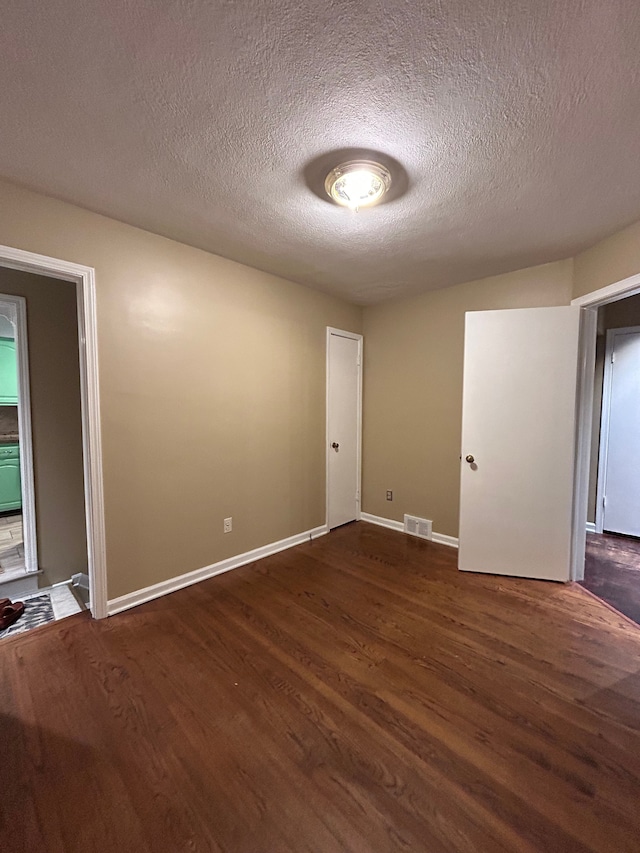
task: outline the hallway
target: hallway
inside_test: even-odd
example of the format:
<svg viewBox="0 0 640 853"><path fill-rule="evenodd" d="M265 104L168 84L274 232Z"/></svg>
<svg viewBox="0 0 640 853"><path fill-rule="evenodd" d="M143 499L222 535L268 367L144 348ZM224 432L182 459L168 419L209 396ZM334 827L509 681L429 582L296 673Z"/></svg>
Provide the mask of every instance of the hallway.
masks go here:
<svg viewBox="0 0 640 853"><path fill-rule="evenodd" d="M585 578L581 585L640 625L640 540L635 538L604 533L606 534L587 534L585 569Z"/></svg>

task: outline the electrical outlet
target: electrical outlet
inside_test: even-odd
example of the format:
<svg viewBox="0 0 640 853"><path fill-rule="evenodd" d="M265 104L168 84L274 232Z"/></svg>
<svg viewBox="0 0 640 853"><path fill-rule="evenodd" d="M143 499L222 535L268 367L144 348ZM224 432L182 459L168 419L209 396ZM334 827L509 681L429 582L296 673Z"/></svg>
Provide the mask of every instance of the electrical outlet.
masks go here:
<svg viewBox="0 0 640 853"><path fill-rule="evenodd" d="M391 490L387 490L386 493L386 500L388 501L392 501L393 499L393 491Z"/></svg>
<svg viewBox="0 0 640 853"><path fill-rule="evenodd" d="M224 519L224 534L232 532L232 517L229 517Z"/></svg>

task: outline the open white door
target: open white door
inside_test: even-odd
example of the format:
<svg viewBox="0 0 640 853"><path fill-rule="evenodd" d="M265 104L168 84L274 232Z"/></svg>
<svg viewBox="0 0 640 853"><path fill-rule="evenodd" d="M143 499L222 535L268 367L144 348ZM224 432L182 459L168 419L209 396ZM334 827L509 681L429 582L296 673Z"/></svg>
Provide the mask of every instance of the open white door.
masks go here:
<svg viewBox="0 0 640 853"><path fill-rule="evenodd" d="M459 544L459 568L463 570L562 581L570 579L580 330L580 308L564 307L470 312L466 314L461 471L461 510Z"/></svg>
<svg viewBox="0 0 640 853"><path fill-rule="evenodd" d="M328 328L327 333L327 525L331 529L359 518L360 506L361 412L361 361L362 339L361 335Z"/></svg>

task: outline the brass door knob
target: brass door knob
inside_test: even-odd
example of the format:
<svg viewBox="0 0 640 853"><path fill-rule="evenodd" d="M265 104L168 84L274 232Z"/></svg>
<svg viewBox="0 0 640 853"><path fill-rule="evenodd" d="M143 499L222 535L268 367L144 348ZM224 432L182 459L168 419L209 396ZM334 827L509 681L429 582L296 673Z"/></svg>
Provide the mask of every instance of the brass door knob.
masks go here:
<svg viewBox="0 0 640 853"><path fill-rule="evenodd" d="M466 456L465 459L467 463L472 464L475 460L473 455L470 454Z"/></svg>

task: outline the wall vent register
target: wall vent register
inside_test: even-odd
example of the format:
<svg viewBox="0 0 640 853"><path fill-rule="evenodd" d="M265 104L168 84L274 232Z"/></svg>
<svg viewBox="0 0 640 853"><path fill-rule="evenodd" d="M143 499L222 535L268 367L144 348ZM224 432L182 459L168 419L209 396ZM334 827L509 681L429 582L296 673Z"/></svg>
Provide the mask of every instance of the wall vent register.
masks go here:
<svg viewBox="0 0 640 853"><path fill-rule="evenodd" d="M431 540L432 538L432 522L433 521L405 514L404 517L404 532L424 539Z"/></svg>

